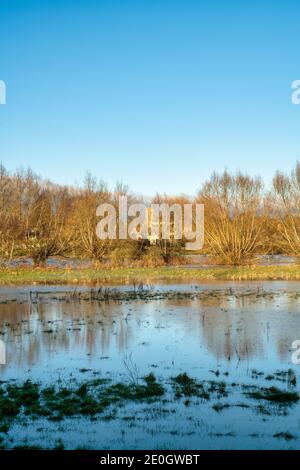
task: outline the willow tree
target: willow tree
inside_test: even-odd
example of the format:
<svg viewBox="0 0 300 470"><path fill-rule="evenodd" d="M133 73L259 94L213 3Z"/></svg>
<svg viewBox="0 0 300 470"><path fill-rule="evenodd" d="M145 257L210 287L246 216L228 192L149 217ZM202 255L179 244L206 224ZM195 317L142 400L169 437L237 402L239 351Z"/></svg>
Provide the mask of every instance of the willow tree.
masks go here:
<svg viewBox="0 0 300 470"><path fill-rule="evenodd" d="M273 179L274 210L275 218L274 217L275 228L281 236L281 245L282 251L287 252L300 258L300 165L299 161L289 176L285 175L278 171Z"/></svg>
<svg viewBox="0 0 300 470"><path fill-rule="evenodd" d="M102 180L98 181L89 173L87 173L84 180L84 186L73 196L73 204L70 219L69 229L71 238L71 248L74 255L89 259L98 263L103 261L107 255L110 245L110 240L101 240L97 237L96 230L98 219L96 212L97 206L103 203L111 201L111 195L106 185Z"/></svg>
<svg viewBox="0 0 300 470"><path fill-rule="evenodd" d="M229 174L226 170L221 174L214 173L209 180L203 186L198 195L198 202L204 203L205 209L205 243L208 250L219 263L235 265L246 263L251 261L255 256L262 242L262 238L264 225L264 219L262 215L263 186L260 178L255 178L239 173L235 175Z"/></svg>
<svg viewBox="0 0 300 470"><path fill-rule="evenodd" d="M69 236L66 236L66 228L68 215L69 201L69 197L67 189L62 187L55 187L48 183L41 191L35 202L32 206L28 217L29 223L28 230L26 234L25 249L27 255L32 258L35 265L43 264L50 256L60 256L65 254L68 248L69 242Z"/></svg>

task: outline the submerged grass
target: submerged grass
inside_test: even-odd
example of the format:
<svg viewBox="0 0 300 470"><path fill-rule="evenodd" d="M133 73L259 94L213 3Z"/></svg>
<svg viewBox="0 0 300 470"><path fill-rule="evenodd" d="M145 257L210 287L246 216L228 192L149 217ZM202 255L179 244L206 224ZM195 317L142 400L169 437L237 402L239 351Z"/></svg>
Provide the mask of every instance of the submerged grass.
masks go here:
<svg viewBox="0 0 300 470"><path fill-rule="evenodd" d="M273 386L268 388L261 388L247 393L248 396L255 399L261 399L282 404L286 404L298 402L299 398L299 393L285 390L282 390Z"/></svg>
<svg viewBox="0 0 300 470"><path fill-rule="evenodd" d="M19 385L12 384L6 385L2 385L0 389L0 423L3 424L7 420L14 418L23 413L32 417L45 416L52 420L60 420L67 416L84 415L88 415L92 416L105 411L110 405L123 402L127 400L136 401L150 401L158 398L165 394L164 387L158 383L154 375L150 374L143 378L143 384L128 384L120 383L112 384L108 379L91 381L81 384L75 388L68 388L64 387L58 388L54 386L43 388L40 384L27 381Z"/></svg>
<svg viewBox="0 0 300 470"><path fill-rule="evenodd" d="M179 398L183 396L187 397L194 396L206 399L209 399L209 393L205 389L203 384L198 382L194 379L190 377L185 373L182 373L171 379L175 394L176 397Z"/></svg>
<svg viewBox="0 0 300 470"><path fill-rule="evenodd" d="M167 413L176 413L181 406L181 412L191 406L208 406L212 411L219 414L234 407L250 409L256 413L268 416L287 416L288 409L299 400L299 396L296 392L288 390L282 390L276 387L265 388L247 384L226 383L220 380L197 380L184 372L167 379L158 381L153 372L141 378L136 382L115 382L109 377L74 381L64 384L59 380L47 386L28 380L22 383L18 383L13 380L0 383L0 449L10 445L10 427L17 422L27 426L30 420L43 419L43 428L47 429L44 420L60 422L64 419L86 417L94 421L99 419L103 421L119 419L131 422L130 426L135 426L135 414L125 415L119 415L118 411L127 404L142 404L148 416L163 416ZM232 397L237 388L248 398L247 402L232 401ZM278 432L272 437L287 440L296 438L288 432ZM167 404L174 403L174 398L178 400L177 404L179 408L169 409ZM63 442L58 440L55 448L63 448ZM282 375L291 375L291 371L282 371ZM253 403L252 399L259 400L259 404ZM19 448L24 447L22 442ZM27 449L27 441L24 445Z"/></svg>
<svg viewBox="0 0 300 470"><path fill-rule="evenodd" d="M258 266L252 265L250 266L213 267L188 268L184 266L172 267L150 268L118 268L114 269L104 268L81 268L77 269L53 268L33 268L29 267L9 268L0 270L0 285L44 284L107 284L135 282L190 280L200 281L223 280L300 280L300 265L276 266Z"/></svg>
<svg viewBox="0 0 300 470"><path fill-rule="evenodd" d="M274 438L279 438L283 439L288 440L296 439L296 436L292 435L289 431L285 432L280 432L273 435Z"/></svg>
<svg viewBox="0 0 300 470"><path fill-rule="evenodd" d="M22 415L32 417L44 416L51 420L60 420L66 417L79 415L92 416L105 412L110 406L115 405L119 406L128 401L150 403L160 400L166 394L167 384L171 385L171 390L177 399L183 398L183 405L188 406L192 397L208 400L217 398L219 400L228 397L231 386L222 381L197 381L185 372L173 377L164 385L158 382L154 374L150 373L142 378L138 383L129 382L123 383L119 382L113 383L110 379L102 378L76 383L71 387L62 386L58 383L46 387L28 380L20 384L4 382L0 385L0 418L1 432L7 432L9 422ZM265 400L279 406L285 405L290 406L299 400L298 392L278 389L277 387L261 388L249 385L241 385L245 395L250 398L260 400ZM213 409L219 411L230 406L227 402L218 402L213 405ZM237 406L250 407L246 404L232 405Z"/></svg>

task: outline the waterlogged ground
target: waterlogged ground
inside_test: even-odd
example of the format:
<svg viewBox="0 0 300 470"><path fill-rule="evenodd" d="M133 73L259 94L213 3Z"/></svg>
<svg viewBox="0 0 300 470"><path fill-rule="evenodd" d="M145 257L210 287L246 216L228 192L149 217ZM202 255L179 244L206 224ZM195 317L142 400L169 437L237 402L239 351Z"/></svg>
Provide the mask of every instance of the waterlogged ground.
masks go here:
<svg viewBox="0 0 300 470"><path fill-rule="evenodd" d="M215 283L196 285L127 286L113 289L50 287L0 288L0 337L6 344L6 365L0 365L0 445L4 448L18 448L115 449L246 449L300 449L300 367L292 363L292 342L300 338L300 282L272 282L266 283Z"/></svg>
<svg viewBox="0 0 300 470"><path fill-rule="evenodd" d="M90 268L94 266L91 260L84 259L57 257L49 257L46 261L46 266L54 268L65 268L67 267L75 269L80 268ZM292 265L297 263L297 258L286 255L258 255L256 261L257 265L268 266L273 266ZM187 265L186 263L181 266L190 267L207 267L213 264L213 259L208 255L190 254L185 256ZM19 258L15 258L7 262L7 267L33 266L33 259L25 257L21 257Z"/></svg>

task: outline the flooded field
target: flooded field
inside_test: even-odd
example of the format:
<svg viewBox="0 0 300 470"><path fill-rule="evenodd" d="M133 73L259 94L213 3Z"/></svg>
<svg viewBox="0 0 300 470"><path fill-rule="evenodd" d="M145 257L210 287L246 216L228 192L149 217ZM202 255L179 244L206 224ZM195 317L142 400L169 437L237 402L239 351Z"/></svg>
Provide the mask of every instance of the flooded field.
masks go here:
<svg viewBox="0 0 300 470"><path fill-rule="evenodd" d="M281 449L300 448L300 366L292 363L292 343L300 338L300 284L296 282L256 282L130 286L115 288L34 287L0 288L0 338L6 344L6 365L0 365L0 444L3 448L130 449Z"/></svg>
<svg viewBox="0 0 300 470"><path fill-rule="evenodd" d="M66 258L56 256L58 257L50 257L46 260L45 265L50 268L70 268L74 269L83 268L93 268L93 262L87 259L73 258ZM294 257L286 255L258 255L256 259L256 264L260 266L288 266L297 264L298 260ZM202 267L202 268L214 266L218 266L214 261L212 257L208 255L196 254L189 254L184 256L185 262L180 266L185 267ZM32 259L27 257L20 257L18 258L14 258L6 263L3 264L8 267L31 267L34 265Z"/></svg>

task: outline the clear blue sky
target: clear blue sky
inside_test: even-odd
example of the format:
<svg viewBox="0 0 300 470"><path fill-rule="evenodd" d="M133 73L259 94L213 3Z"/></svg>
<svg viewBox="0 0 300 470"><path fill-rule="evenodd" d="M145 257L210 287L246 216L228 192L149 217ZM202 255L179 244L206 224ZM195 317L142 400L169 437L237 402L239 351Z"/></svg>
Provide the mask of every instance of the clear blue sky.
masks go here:
<svg viewBox="0 0 300 470"><path fill-rule="evenodd" d="M0 0L0 78L7 83L7 104L0 107L0 159L10 170L29 165L42 176L61 183L81 182L87 169L113 186L116 180L122 180L135 191L149 195L159 192L193 194L213 170L240 169L252 174L261 174L268 181L276 168L289 171L300 156L300 106L291 105L291 82L300 78L299 46L300 42L300 0L275 1L159 0L60 0Z"/></svg>

